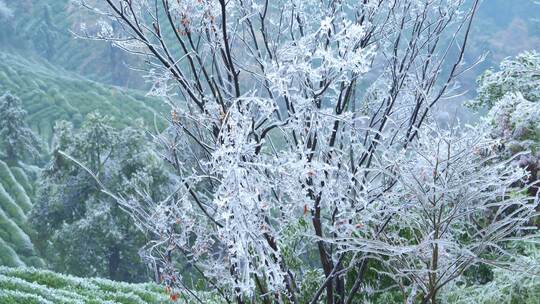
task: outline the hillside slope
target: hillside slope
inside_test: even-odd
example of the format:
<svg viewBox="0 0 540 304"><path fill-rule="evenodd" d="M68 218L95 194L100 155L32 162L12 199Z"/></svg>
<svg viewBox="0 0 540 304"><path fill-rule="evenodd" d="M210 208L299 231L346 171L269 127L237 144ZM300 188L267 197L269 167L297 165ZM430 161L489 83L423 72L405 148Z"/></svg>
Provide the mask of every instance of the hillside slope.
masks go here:
<svg viewBox="0 0 540 304"><path fill-rule="evenodd" d="M46 142L50 141L55 121L61 119L71 121L77 127L88 113L95 111L112 116L117 127L131 125L136 118L143 118L151 126L163 107L159 101L148 98L141 92L123 90L113 86L100 84L53 66L38 57L24 57L18 54L0 51L0 95L9 90L20 98L24 108L28 113L27 122ZM27 176L28 170L18 167L8 165L0 160L0 265L13 266L26 266L45 267L44 262L39 257L31 241L34 234L27 222L27 215L32 207L34 193L36 172L31 179Z"/></svg>
<svg viewBox="0 0 540 304"><path fill-rule="evenodd" d="M32 206L33 189L24 170L18 167L10 167L5 163L0 160L0 265L13 266L27 266L44 267L44 261L38 257L37 252L32 244L31 237L34 233L27 224L27 215Z"/></svg>
<svg viewBox="0 0 540 304"><path fill-rule="evenodd" d="M93 278L85 279L32 268L9 268L0 266L0 303L7 304L23 303L28 304L77 304L87 303L98 304L105 303L110 304L121 303L125 304L162 303L170 303L167 296L158 285L149 283L145 284L132 284L112 281L104 279Z"/></svg>
<svg viewBox="0 0 540 304"><path fill-rule="evenodd" d="M120 127L132 124L135 119L140 118L144 119L147 126L153 125L155 119L159 122L161 113L165 107L157 100L146 97L142 92L127 90L94 82L56 67L37 57L28 57L8 52L0 51L0 95L9 90L20 98L24 108L28 113L27 122L46 142L50 141L55 121L61 119L70 121L77 127L88 113L96 111L113 117L115 126ZM15 266L28 266L43 267L44 263L38 256L32 243L33 233L27 222L27 215L31 208L35 186L34 178L28 178L26 169L10 166L0 160L0 265Z"/></svg>
<svg viewBox="0 0 540 304"><path fill-rule="evenodd" d="M138 65L132 56L128 56L118 48L113 47L111 43L93 41L82 39L74 39L73 32L79 32L83 23L91 28L96 17L87 10L79 7L77 1L63 0L49 0L45 1L29 0L20 0L18 1L4 1L6 6L11 13L3 18L0 11L0 49L13 52L37 56L57 66L100 82L118 85L125 87L138 88L144 85L144 79L135 71L129 68ZM100 0L91 0L86 3L100 4Z"/></svg>
<svg viewBox="0 0 540 304"><path fill-rule="evenodd" d="M5 304L157 304L174 303L193 304L197 303L214 304L222 304L226 303L214 292L195 292L198 300L183 293L169 290L170 294L166 294L166 289L154 283L144 283L136 284L120 282L99 278L84 278L61 274L46 270L39 270L34 268L22 267L13 268L0 266L0 303Z"/></svg>
<svg viewBox="0 0 540 304"><path fill-rule="evenodd" d="M36 130L46 140L50 139L53 125L55 120L62 119L72 121L76 126L82 121L84 116L92 111L97 111L114 117L118 126L129 125L135 118L142 118L149 124L153 123L155 113L163 112L164 107L162 103L157 100L146 97L143 93L131 90L125 90L115 87L94 82L53 66L42 60L23 57L15 54L0 51L0 92L10 91L21 99L24 109L29 113L28 122L32 128Z"/></svg>

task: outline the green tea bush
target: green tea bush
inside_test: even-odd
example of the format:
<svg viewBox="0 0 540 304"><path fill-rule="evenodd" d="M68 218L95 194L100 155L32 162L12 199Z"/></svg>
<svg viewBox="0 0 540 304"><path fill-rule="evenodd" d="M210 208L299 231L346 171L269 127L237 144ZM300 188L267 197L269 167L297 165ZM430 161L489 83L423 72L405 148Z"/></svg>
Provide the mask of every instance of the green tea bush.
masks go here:
<svg viewBox="0 0 540 304"><path fill-rule="evenodd" d="M33 194L33 188L32 183L29 178L27 174L22 168L18 167L10 167L11 171L16 180L24 189L28 196L34 195Z"/></svg>
<svg viewBox="0 0 540 304"><path fill-rule="evenodd" d="M51 271L28 268L18 268L0 267L0 303L28 303L16 301L20 300L29 301L37 300L39 302L27 302L31 303L58 303L62 304L81 303L93 303L97 304L108 303L136 304L153 303L170 303L166 294L156 284L130 284L101 279L88 279L55 273Z"/></svg>
<svg viewBox="0 0 540 304"><path fill-rule="evenodd" d="M2 265L14 267L23 266L25 266L25 264L19 257L15 251L4 241L0 238L0 264Z"/></svg>
<svg viewBox="0 0 540 304"><path fill-rule="evenodd" d="M6 215L3 210L0 210L0 238L10 245L17 254L24 256L33 256L35 251L32 243L28 235L18 226L9 218Z"/></svg>
<svg viewBox="0 0 540 304"><path fill-rule="evenodd" d="M540 303L540 276L538 276L538 266L540 262L540 248L531 246L525 250L526 255L522 256L519 262L525 265L531 265L528 271L519 272L502 269L493 269L493 279L485 284L470 284L454 285L447 289L443 294L442 303L467 304L473 303L478 304L536 304Z"/></svg>
<svg viewBox="0 0 540 304"><path fill-rule="evenodd" d="M0 161L0 182L3 186L6 191L11 197L21 208L25 213L31 209L32 205L30 199L26 193L24 188L19 184L12 173L10 169L4 161Z"/></svg>
<svg viewBox="0 0 540 304"><path fill-rule="evenodd" d="M24 108L28 113L28 124L42 136L47 142L51 137L51 132L54 122L59 119L69 120L77 124L77 118L85 116L89 113L96 110L109 115L115 118L116 127L131 125L135 118L142 118L149 124L153 123L155 113L165 113L165 105L158 101L147 97L141 92L130 90L124 90L120 88L91 81L70 72L53 67L44 60L27 56L0 51L0 92L10 91L20 97Z"/></svg>
<svg viewBox="0 0 540 304"><path fill-rule="evenodd" d="M21 208L12 198L7 192L4 188L0 182L0 207L13 221L19 225L22 225L26 220L26 216Z"/></svg>
<svg viewBox="0 0 540 304"><path fill-rule="evenodd" d="M34 179L36 174L33 167L22 164L25 169L17 167L9 168L5 163L0 161L0 265L11 266L26 266L45 267L44 261L38 256L31 240L35 233L31 228L27 221L27 217L23 208L29 209L32 205L31 201L27 194L32 188L30 180L26 171L28 171ZM11 191L6 190L7 187Z"/></svg>
<svg viewBox="0 0 540 304"><path fill-rule="evenodd" d="M69 304L74 303L97 304L158 304L173 303L194 304L199 302L182 295L175 301L170 300L163 287L153 283L134 284L109 280L100 278L84 278L61 274L46 270L24 267L8 267L0 266L0 303L4 304L35 303L50 303ZM215 293L207 292L201 292L196 295L204 304L221 304L225 303Z"/></svg>
<svg viewBox="0 0 540 304"><path fill-rule="evenodd" d="M54 303L43 298L37 295L24 293L19 291L7 290L2 289L0 292L0 303L9 304L54 304Z"/></svg>

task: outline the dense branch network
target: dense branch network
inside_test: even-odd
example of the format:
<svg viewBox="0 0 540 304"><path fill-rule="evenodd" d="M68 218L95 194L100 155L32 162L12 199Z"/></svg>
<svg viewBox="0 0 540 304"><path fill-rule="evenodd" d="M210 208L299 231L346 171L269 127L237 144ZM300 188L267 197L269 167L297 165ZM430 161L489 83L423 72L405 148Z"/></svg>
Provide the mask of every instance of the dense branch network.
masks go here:
<svg viewBox="0 0 540 304"><path fill-rule="evenodd" d="M187 290L177 263L185 260L192 265L192 272L201 277L228 302L245 303L257 297L267 304L274 301L297 303L306 301L298 299L310 284L311 263L308 257L317 254L321 271L314 281L316 286L309 295L312 304L324 297L327 303L352 303L360 291L366 292L365 276L369 261L399 256L395 263L412 263L388 234L395 226L415 219L416 214L388 198L414 181L414 175L407 179L388 159L388 155L412 157L408 150L419 151L415 142L436 103L455 94L457 89L456 80L465 69L463 60L470 29L480 1L450 0L368 0L356 1L244 0L218 1L196 0L109 0L100 4L85 1L81 3L101 17L93 28L85 27L81 35L115 42L116 46L143 57L150 67L148 77L152 84L151 94L161 97L170 104L169 127L156 137L162 155L174 170L178 189L161 202L127 198L120 201L131 213L140 227L154 236L146 248L146 257L159 267L162 279L175 288ZM432 298L440 281L457 273L452 268L450 273L431 278L425 287L417 282L426 298Z"/></svg>

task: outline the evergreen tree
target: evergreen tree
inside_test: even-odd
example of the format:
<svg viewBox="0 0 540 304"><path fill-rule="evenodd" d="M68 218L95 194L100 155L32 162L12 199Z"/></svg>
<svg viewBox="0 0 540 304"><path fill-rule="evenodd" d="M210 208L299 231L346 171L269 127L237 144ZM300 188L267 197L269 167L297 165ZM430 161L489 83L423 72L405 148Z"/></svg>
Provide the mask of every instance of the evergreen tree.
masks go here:
<svg viewBox="0 0 540 304"><path fill-rule="evenodd" d="M0 142L5 152L5 157L7 161L11 163L22 160L26 157L37 158L40 153L40 141L38 137L26 124L25 119L27 113L22 107L20 99L9 92L0 97Z"/></svg>
<svg viewBox="0 0 540 304"><path fill-rule="evenodd" d="M53 14L49 5L45 4L42 10L42 18L38 22L37 30L31 33L33 34L32 40L42 56L44 56L47 60L51 60L55 53L56 48L56 43L61 32L55 25L52 19Z"/></svg>
<svg viewBox="0 0 540 304"><path fill-rule="evenodd" d="M91 171L110 189L127 197L137 195L133 190L135 186L146 185L147 193L158 200L167 183L167 174L157 156L147 145L147 138L141 127L129 127L122 130L117 130L111 127L112 119L92 112L87 118L79 130L75 130L70 122L61 121L56 124L53 145L54 151L51 159L43 174L36 206L31 217L33 223L39 233L37 245L56 270L84 276L105 276L111 279L129 281L142 281L148 279L146 269L138 255L138 251L145 243L144 236L133 223L129 215L122 210L116 202L104 193L90 174L79 165L61 155L60 150L71 156Z"/></svg>

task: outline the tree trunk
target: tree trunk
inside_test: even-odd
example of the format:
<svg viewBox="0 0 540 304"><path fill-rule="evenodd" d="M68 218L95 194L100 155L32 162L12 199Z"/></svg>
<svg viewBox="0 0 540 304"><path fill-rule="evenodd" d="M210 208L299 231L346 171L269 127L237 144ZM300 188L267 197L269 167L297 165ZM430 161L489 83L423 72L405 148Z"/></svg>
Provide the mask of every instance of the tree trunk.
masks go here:
<svg viewBox="0 0 540 304"><path fill-rule="evenodd" d="M120 260L120 254L119 250L117 246L113 246L113 247L109 249L110 254L109 255L108 262L109 274L109 278L112 280L120 280L118 271Z"/></svg>

